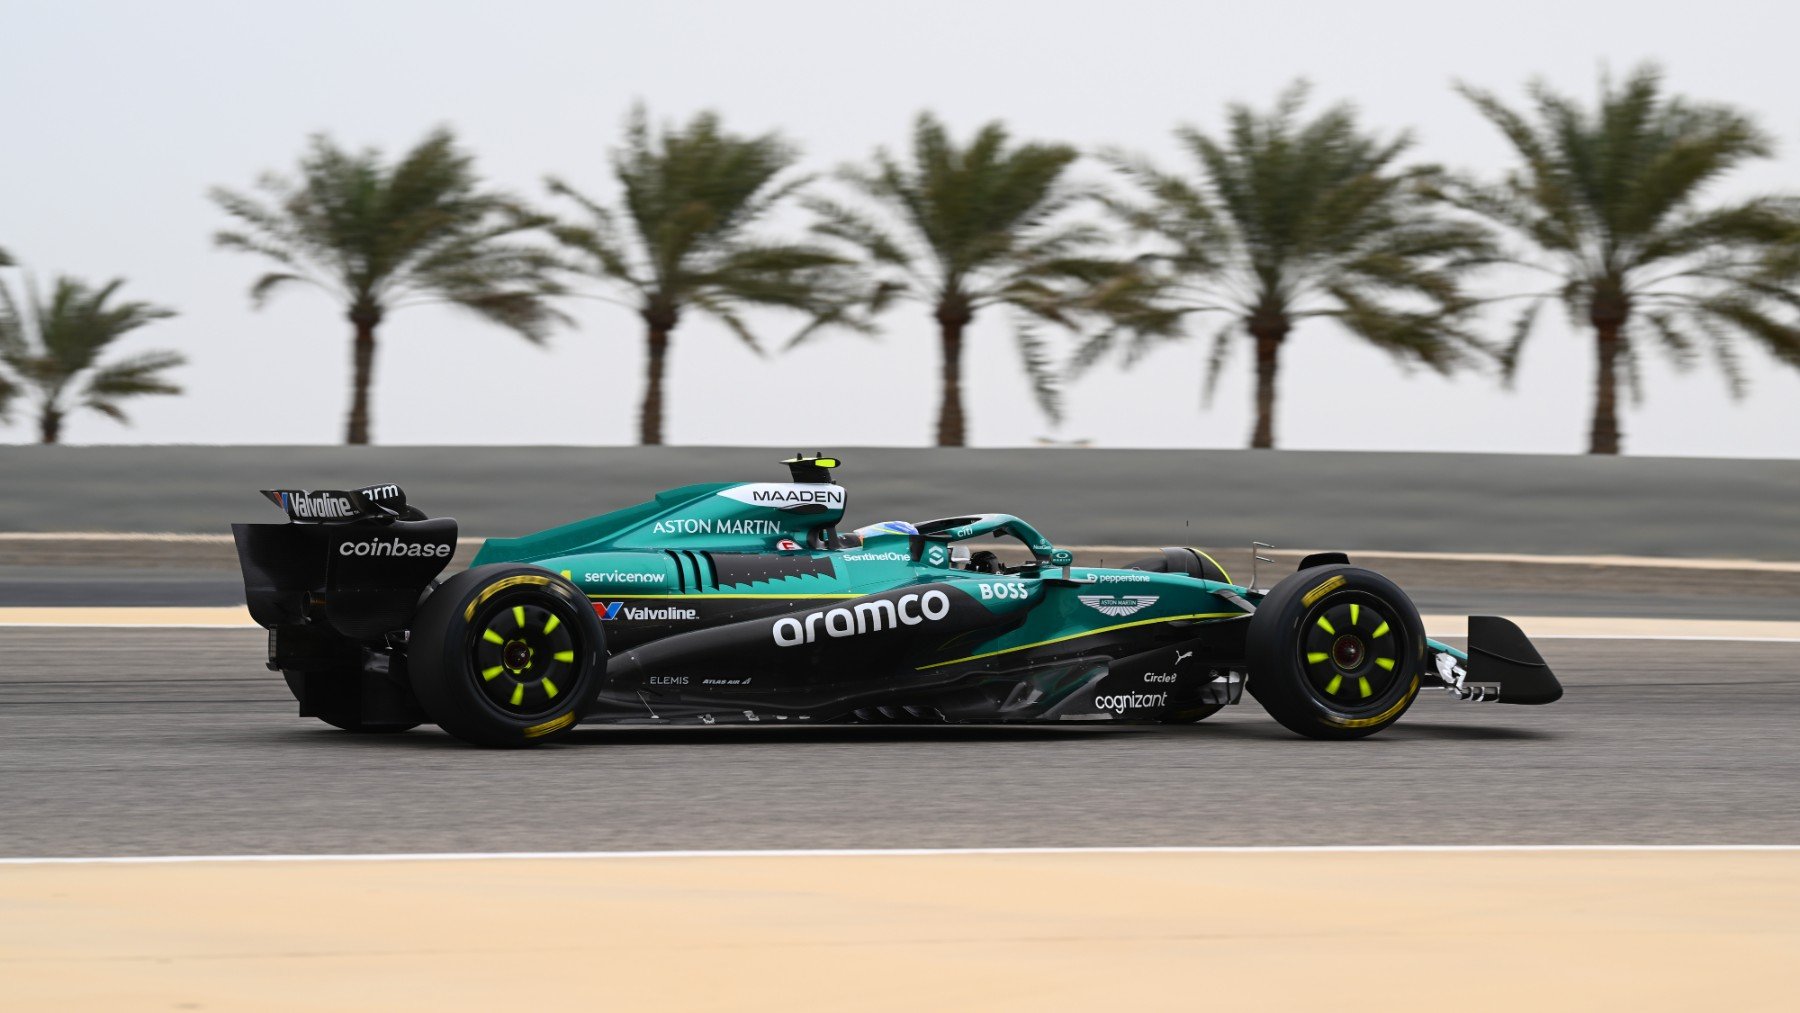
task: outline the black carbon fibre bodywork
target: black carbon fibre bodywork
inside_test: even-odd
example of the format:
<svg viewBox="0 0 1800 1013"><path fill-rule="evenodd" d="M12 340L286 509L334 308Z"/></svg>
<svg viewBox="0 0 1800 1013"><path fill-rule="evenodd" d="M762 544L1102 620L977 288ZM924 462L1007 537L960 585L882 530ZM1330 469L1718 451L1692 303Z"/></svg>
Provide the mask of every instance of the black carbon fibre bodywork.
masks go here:
<svg viewBox="0 0 1800 1013"><path fill-rule="evenodd" d="M994 615L953 584L932 584L872 595L834 606L806 608L664 636L614 656L596 720L692 720L707 723L774 720L981 721L1139 720L1192 707L1237 703L1243 686L1243 622L1174 625L1116 631L982 659L936 665L932 659L972 635L989 635L1023 620L1024 614ZM950 604L944 618L835 638L829 635L832 615L855 617L886 603L943 594ZM783 645L777 633L803 637L811 630L816 639ZM840 619L838 629L857 628Z"/></svg>

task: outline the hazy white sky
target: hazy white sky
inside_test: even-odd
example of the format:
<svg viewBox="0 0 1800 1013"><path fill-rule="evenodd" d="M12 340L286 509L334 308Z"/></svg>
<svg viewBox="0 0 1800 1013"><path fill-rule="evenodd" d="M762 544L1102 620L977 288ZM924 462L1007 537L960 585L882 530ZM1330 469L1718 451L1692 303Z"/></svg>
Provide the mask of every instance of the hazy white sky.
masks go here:
<svg viewBox="0 0 1800 1013"><path fill-rule="evenodd" d="M144 400L129 430L97 416L71 420L68 441L331 443L341 439L347 396L349 325L323 295L296 289L255 313L244 292L263 265L210 247L221 217L203 196L210 184L247 187L261 170L291 167L309 132L397 151L440 122L455 126L490 180L538 200L547 171L610 195L605 157L634 98L665 118L717 107L741 131L784 130L821 171L904 139L913 114L932 108L961 132L1000 117L1021 137L1133 148L1175 165L1170 129L1181 121L1212 128L1229 99L1265 104L1294 76L1312 79L1319 99L1355 99L1373 126L1416 129L1420 158L1489 171L1505 164L1503 142L1449 87L1458 78L1516 96L1532 75L1587 96L1600 69L1659 59L1677 90L1750 108L1782 142L1780 157L1740 174L1721 194L1800 187L1800 97L1791 63L1800 9L1790 2L1516 2L1496 6L1398 0L1357 2L820 2L313 2L305 4L0 0L0 242L38 276L128 277L127 293L181 310L122 346L186 350L188 397ZM389 319L377 371L375 433L378 443L629 443L634 440L643 340L636 315L599 302L569 303L579 324L543 351L449 310L414 308ZM1400 376L1389 361L1320 323L1300 329L1285 351L1278 434L1283 447L1568 452L1585 447L1592 354L1557 314L1546 314L1513 392L1484 377ZM673 346L667 434L670 442L831 446L928 443L936 408L934 330L922 310L910 305L889 317L878 341L845 336L760 361L703 318L685 320ZM1113 446L1242 446L1249 432L1249 355L1239 354L1210 410L1199 407L1202 340L1162 348L1128 373L1107 364L1069 390L1070 419L1055 431L1030 407L1005 316L991 312L973 327L970 441L978 445L1023 445L1043 434ZM1626 451L1638 454L1800 456L1800 375L1745 347L1753 393L1735 404L1710 364L1684 376L1655 358L1646 370L1648 401L1624 414ZM773 315L757 321L773 341L793 324ZM27 441L32 431L16 423L0 441Z"/></svg>

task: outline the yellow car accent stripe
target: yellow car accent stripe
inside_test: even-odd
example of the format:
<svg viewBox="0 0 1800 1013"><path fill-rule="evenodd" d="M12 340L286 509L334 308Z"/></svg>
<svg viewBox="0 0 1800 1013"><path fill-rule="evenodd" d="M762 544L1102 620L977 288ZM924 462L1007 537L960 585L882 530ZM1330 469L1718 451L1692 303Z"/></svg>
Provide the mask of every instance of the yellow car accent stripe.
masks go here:
<svg viewBox="0 0 1800 1013"><path fill-rule="evenodd" d="M1358 677L1358 686L1361 697L1366 698L1372 696L1372 688L1366 677Z"/></svg>
<svg viewBox="0 0 1800 1013"><path fill-rule="evenodd" d="M504 645L505 639L491 629L487 629L483 635L483 639L491 643Z"/></svg>
<svg viewBox="0 0 1800 1013"><path fill-rule="evenodd" d="M1343 680L1341 674L1334 674L1333 678L1330 680L1325 688L1328 694L1336 694L1341 686Z"/></svg>
<svg viewBox="0 0 1800 1013"><path fill-rule="evenodd" d="M1233 584L1229 574L1222 565L1220 565L1216 559L1209 554L1197 548L1190 548L1190 550L1209 561L1217 568L1225 584Z"/></svg>
<svg viewBox="0 0 1800 1013"><path fill-rule="evenodd" d="M557 615L552 614L547 621L543 629L543 633L547 635L554 631L560 624L561 620Z"/></svg>
<svg viewBox="0 0 1800 1013"><path fill-rule="evenodd" d="M1389 624L1384 620L1371 635L1371 638L1379 638L1386 635L1389 631Z"/></svg>
<svg viewBox="0 0 1800 1013"><path fill-rule="evenodd" d="M1378 658L1375 663L1386 671L1392 671L1396 663L1394 659L1386 658Z"/></svg>
<svg viewBox="0 0 1800 1013"><path fill-rule="evenodd" d="M482 670L481 675L485 681L490 681L498 676L503 670L503 666L497 666Z"/></svg>
<svg viewBox="0 0 1800 1013"><path fill-rule="evenodd" d="M1243 617L1247 613L1237 612L1222 612L1179 615L1124 623L1026 644L920 666L914 670L919 671L986 658L1096 635L1121 629L1184 620Z"/></svg>
<svg viewBox="0 0 1800 1013"><path fill-rule="evenodd" d="M553 656L553 660L566 663L573 663L575 655L572 650L556 652Z"/></svg>
<svg viewBox="0 0 1800 1013"><path fill-rule="evenodd" d="M1317 621L1317 625L1323 630L1330 635L1336 635L1336 630L1326 617L1322 616Z"/></svg>
<svg viewBox="0 0 1800 1013"><path fill-rule="evenodd" d="M1306 655L1308 664L1318 664L1327 661L1329 657L1328 653L1318 652L1311 652Z"/></svg>
<svg viewBox="0 0 1800 1013"><path fill-rule="evenodd" d="M1360 604L1353 603L1349 606L1350 610L1351 627L1355 627L1359 625L1360 613Z"/></svg>
<svg viewBox="0 0 1800 1013"><path fill-rule="evenodd" d="M548 697L553 699L558 693L558 688L548 677L541 679L541 683Z"/></svg>

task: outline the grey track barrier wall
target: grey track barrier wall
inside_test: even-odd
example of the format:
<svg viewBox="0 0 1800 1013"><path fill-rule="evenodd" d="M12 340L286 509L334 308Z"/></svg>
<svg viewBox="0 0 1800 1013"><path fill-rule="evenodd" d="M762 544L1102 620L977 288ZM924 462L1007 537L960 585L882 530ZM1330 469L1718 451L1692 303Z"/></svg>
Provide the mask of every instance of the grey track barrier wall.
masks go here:
<svg viewBox="0 0 1800 1013"><path fill-rule="evenodd" d="M1217 450L816 448L839 454L854 523L1000 511L1022 515L1060 544L1240 546L1255 538L1287 547L1552 554L1605 554L1800 560L1800 461ZM457 517L466 535L519 534L632 504L659 490L696 482L784 480L780 460L796 448L374 447L0 447L0 532L224 532L231 521L280 519L255 491L262 488L343 488L380 481L397 481L426 512Z"/></svg>

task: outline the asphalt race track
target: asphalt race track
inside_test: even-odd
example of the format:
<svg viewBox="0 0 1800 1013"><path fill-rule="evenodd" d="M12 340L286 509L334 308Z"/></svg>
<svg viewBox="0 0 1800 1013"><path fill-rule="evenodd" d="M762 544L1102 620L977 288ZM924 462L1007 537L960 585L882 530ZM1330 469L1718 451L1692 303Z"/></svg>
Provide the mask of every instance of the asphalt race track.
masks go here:
<svg viewBox="0 0 1800 1013"><path fill-rule="evenodd" d="M1543 708L1458 704L1431 692L1392 730L1358 744L1315 743L1290 736L1250 702L1194 727L581 729L568 744L531 752L480 752L427 729L390 737L355 737L298 717L278 677L261 669L261 630L0 628L0 856L898 847L1314 844L1799 843L1800 693L1793 643L1558 639L1539 644L1569 690L1563 702Z"/></svg>

